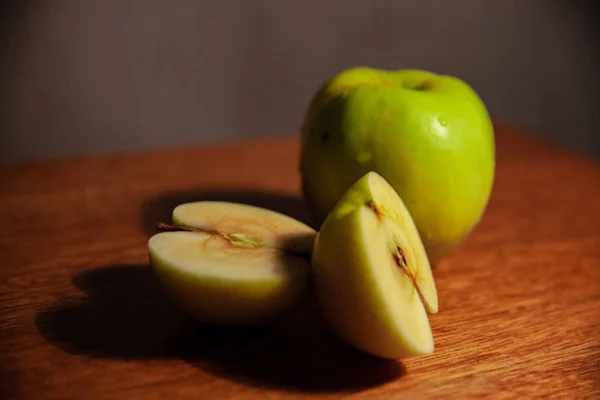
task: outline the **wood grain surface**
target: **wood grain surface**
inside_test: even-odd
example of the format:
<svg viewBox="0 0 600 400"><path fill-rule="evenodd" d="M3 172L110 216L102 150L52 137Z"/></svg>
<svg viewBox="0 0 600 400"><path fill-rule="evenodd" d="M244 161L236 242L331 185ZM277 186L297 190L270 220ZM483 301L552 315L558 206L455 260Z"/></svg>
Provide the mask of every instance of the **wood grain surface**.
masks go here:
<svg viewBox="0 0 600 400"><path fill-rule="evenodd" d="M157 221L167 219L173 206L186 201L205 199L233 200L272 208L309 222L308 215L299 194L298 138L269 139L202 148L177 149L0 166L0 399L212 399L351 398L379 399L434 398L600 398L600 164L499 125L497 129L497 175L490 204L480 225L457 250L435 268L441 311L430 318L437 346L433 356L387 362L355 351L327 331L310 296L296 311L270 327L252 330L217 329L191 322L179 313L166 299L149 270L146 243Z"/></svg>

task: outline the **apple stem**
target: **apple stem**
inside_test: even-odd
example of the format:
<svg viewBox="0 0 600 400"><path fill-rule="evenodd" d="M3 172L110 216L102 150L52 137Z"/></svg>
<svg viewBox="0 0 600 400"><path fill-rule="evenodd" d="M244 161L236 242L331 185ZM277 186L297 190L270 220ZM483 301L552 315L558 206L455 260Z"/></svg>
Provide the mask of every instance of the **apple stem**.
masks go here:
<svg viewBox="0 0 600 400"><path fill-rule="evenodd" d="M194 232L205 233L214 235L218 235L228 240L233 243L232 239L236 239L230 235L224 234L220 232L187 226L183 226L175 224L170 224L162 222L157 223L157 230L159 233L164 232L175 232L179 231L188 232ZM273 247L276 249L295 256L300 257L304 259L310 263L310 253L305 253L288 249L283 248L279 248Z"/></svg>
<svg viewBox="0 0 600 400"><path fill-rule="evenodd" d="M197 228L185 226L182 226L174 224L169 224L161 222L160 221L157 225L157 231L160 232L170 232L181 231L192 232L213 233L217 233Z"/></svg>

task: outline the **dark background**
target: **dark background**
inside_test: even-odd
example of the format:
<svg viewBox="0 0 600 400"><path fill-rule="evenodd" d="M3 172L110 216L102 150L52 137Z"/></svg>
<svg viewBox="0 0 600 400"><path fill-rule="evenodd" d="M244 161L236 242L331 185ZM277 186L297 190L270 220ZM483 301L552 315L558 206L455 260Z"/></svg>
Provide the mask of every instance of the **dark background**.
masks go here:
<svg viewBox="0 0 600 400"><path fill-rule="evenodd" d="M383 68L421 68L462 77L478 91L495 118L524 126L553 141L585 154L600 157L598 61L596 22L597 14L593 2L546 0L418 0L191 1L141 0L102 1L3 1L0 71L0 162L13 162L31 159L174 146L196 145L240 138L296 134L311 95L324 79L344 68L361 65Z"/></svg>

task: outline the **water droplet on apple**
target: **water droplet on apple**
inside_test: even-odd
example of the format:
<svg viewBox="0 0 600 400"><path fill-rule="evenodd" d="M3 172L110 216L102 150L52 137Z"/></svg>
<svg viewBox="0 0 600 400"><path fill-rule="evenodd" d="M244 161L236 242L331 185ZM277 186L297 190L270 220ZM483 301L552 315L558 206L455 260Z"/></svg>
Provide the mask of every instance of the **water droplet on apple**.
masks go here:
<svg viewBox="0 0 600 400"><path fill-rule="evenodd" d="M445 118L441 117L439 117L438 120L440 124L440 125L445 127L447 124L447 120Z"/></svg>

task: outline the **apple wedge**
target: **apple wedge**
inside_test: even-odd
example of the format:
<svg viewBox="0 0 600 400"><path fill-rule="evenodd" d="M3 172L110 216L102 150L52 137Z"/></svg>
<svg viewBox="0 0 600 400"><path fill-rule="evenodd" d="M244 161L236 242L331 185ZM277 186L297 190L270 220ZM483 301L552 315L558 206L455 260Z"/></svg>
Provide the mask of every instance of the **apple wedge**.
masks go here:
<svg viewBox="0 0 600 400"><path fill-rule="evenodd" d="M265 323L293 307L301 298L305 292L309 282L311 270L308 262L316 234L314 230L298 220L271 210L243 204L214 201L202 201L179 205L173 211L173 225L159 224L160 232L151 237L148 242L150 262L155 274L166 288L171 298L192 318L211 324L247 326Z"/></svg>
<svg viewBox="0 0 600 400"><path fill-rule="evenodd" d="M324 317L334 332L360 350L384 358L400 358L428 354L434 352L434 341L428 318L427 312L434 313L438 311L437 291L428 258L414 222L400 197L383 177L374 172L369 172L353 184L345 193L326 219L316 237L312 257L314 290L321 306Z"/></svg>

